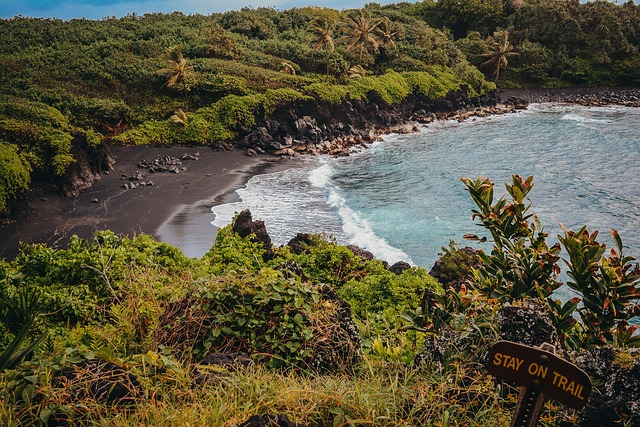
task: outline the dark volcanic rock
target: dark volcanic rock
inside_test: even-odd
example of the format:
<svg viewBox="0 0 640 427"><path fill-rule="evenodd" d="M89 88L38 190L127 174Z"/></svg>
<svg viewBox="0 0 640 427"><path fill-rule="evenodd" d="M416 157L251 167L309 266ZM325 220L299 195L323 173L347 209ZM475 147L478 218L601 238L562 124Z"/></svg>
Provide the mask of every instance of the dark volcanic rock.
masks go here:
<svg viewBox="0 0 640 427"><path fill-rule="evenodd" d="M511 96L513 97L508 97L504 102L505 105L510 105L514 107L516 109L526 109L530 103L526 100L521 98L515 97Z"/></svg>
<svg viewBox="0 0 640 427"><path fill-rule="evenodd" d="M588 350L584 350L574 356L576 365L585 371L591 378L593 385L593 390L587 406L580 417L580 425L601 427L619 425L640 426L640 353L621 350L608 347L597 347Z"/></svg>
<svg viewBox="0 0 640 427"><path fill-rule="evenodd" d="M347 247L354 255L363 259L370 260L374 259L374 255L371 252L354 245L347 245Z"/></svg>
<svg viewBox="0 0 640 427"><path fill-rule="evenodd" d="M260 220L254 221L252 219L251 212L248 210L243 210L238 216L233 225L233 230L243 238L248 236L254 233L254 240L263 244L266 249L272 249L272 244L271 239L266 229L264 222Z"/></svg>
<svg viewBox="0 0 640 427"><path fill-rule="evenodd" d="M500 333L500 338L506 340L537 347L544 343L549 343L559 349L560 344L556 329L553 323L551 315L546 305L534 299L523 301L517 305L506 304L499 310L498 314Z"/></svg>
<svg viewBox="0 0 640 427"><path fill-rule="evenodd" d="M80 363L67 366L52 380L52 385L57 388L64 388L69 398L69 404L72 400L83 399L91 399L103 404L112 405L125 405L133 403L143 395L142 387L137 377L119 366L103 360L87 360Z"/></svg>
<svg viewBox="0 0 640 427"><path fill-rule="evenodd" d="M442 284L444 288L450 287L459 292L463 285L467 285L472 280L471 269L480 267L482 263L478 255L479 252L469 246L455 250L447 250L434 264L429 274L437 279Z"/></svg>
<svg viewBox="0 0 640 427"><path fill-rule="evenodd" d="M404 271L410 269L411 267L412 266L408 263L403 261L399 261L389 267L389 271L397 275L401 275Z"/></svg>
<svg viewBox="0 0 640 427"><path fill-rule="evenodd" d="M74 157L76 161L68 167L62 180L60 187L61 192L67 197L74 197L79 195L81 191L91 187L96 182L100 180L102 171L112 171L115 159L107 146L103 144L97 147L92 147L85 144L81 144L72 146L71 153Z"/></svg>
<svg viewBox="0 0 640 427"><path fill-rule="evenodd" d="M294 254L298 255L306 251L308 246L312 245L312 239L310 234L304 233L298 233L295 237L290 240L287 244L291 250Z"/></svg>

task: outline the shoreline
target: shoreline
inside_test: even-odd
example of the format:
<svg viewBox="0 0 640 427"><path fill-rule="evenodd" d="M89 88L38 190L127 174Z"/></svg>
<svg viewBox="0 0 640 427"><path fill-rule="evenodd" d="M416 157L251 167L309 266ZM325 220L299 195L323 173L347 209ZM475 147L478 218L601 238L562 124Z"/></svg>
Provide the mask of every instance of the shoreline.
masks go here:
<svg viewBox="0 0 640 427"><path fill-rule="evenodd" d="M297 160L270 155L248 156L245 151L218 151L206 146L142 146L130 147L116 146L110 148L116 159L113 171L102 175L102 179L76 197L68 198L61 195L48 182L36 182L9 220L0 222L0 259L12 259L18 254L20 243L43 243L55 248L63 248L73 234L90 239L97 230L110 230L117 234L132 236L143 233L153 235L156 239L178 247L189 257L201 256L209 250L215 240L216 227L211 224L213 217L211 207L232 201L236 191L244 185L254 176L294 167ZM640 89L604 88L570 88L566 89L503 89L498 92L504 103L510 98L529 103L566 102L583 105L621 105L640 106ZM192 156L184 161L178 174L169 172L151 173L139 167L140 160L152 160L166 156L179 157ZM152 180L153 184L128 189L123 188L138 171L143 172L145 180Z"/></svg>
<svg viewBox="0 0 640 427"><path fill-rule="evenodd" d="M544 88L527 89L499 89L498 92L504 103L508 98L516 98L531 103L568 103L586 106L599 106L618 105L634 107L640 107L640 88L610 88L606 87L596 88L589 88L575 87L571 88L543 89Z"/></svg>
<svg viewBox="0 0 640 427"><path fill-rule="evenodd" d="M174 219L187 209L212 201L224 203L254 175L274 171L283 167L292 167L296 163L271 156L248 156L242 151L216 151L208 147L158 146L142 146L138 147L110 147L116 159L112 172L102 175L102 179L76 197L68 198L61 195L49 183L37 182L11 217L15 219L0 223L0 259L12 259L18 254L20 243L43 243L55 248L64 248L72 234L84 238L91 238L97 230L110 230L117 234L131 236L142 234L149 234L170 244L176 243L160 238ZM139 167L139 162L169 156L179 158L186 155L195 156L198 160L183 160L180 173L165 172L151 173ZM133 183L128 179L138 171L144 173L145 184L150 181L154 185L142 185L126 190L123 185ZM188 236L181 233L181 237L214 242L216 229L211 225L211 236L201 230ZM210 223L213 219L209 206Z"/></svg>

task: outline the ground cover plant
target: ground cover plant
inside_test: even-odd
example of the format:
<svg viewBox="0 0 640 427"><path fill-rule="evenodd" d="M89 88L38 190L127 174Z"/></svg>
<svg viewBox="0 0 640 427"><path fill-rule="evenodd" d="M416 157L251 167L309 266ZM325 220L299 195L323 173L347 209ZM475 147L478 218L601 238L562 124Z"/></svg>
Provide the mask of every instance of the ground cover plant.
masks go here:
<svg viewBox="0 0 640 427"><path fill-rule="evenodd" d="M606 257L604 244L596 243L596 233L566 231L559 241L566 248L572 288L586 301L581 306L576 299L561 303L550 292L560 285L557 274L560 247L549 247L539 221L525 201L534 181L516 176L506 187L510 198L493 199L493 183L483 178L462 180L479 208L473 214L490 233L494 245L490 253L463 250L454 244L444 250L438 273L446 286L421 268L390 269L380 261L360 255L322 235L298 235L291 244L276 248L251 233L240 235L234 224L221 229L211 251L199 259L186 258L179 250L144 235L128 238L101 231L89 240L74 238L66 249L52 249L42 245L26 245L17 258L0 263L0 296L5 302L0 325L4 371L0 376L0 418L5 425L74 424L129 425L149 424L240 425L253 415L277 414L307 425L504 425L510 417L516 397L515 390L497 383L482 370L488 348L503 336L526 339L530 328L518 332L518 309L543 325L535 330L571 360L591 360L606 349L612 368L631 374L639 362L627 349L640 344L631 321L638 313L639 276L637 263L622 253L621 239L614 233L615 249ZM584 423L580 414L550 403L541 418L548 425ZM616 417L633 423L634 409L614 395ZM609 376L593 371L593 379L604 394Z"/></svg>

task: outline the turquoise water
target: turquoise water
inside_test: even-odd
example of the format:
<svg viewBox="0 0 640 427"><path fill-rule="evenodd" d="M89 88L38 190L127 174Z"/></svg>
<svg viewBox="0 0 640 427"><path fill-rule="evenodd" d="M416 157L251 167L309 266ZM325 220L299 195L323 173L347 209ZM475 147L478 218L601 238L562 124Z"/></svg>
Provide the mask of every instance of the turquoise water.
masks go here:
<svg viewBox="0 0 640 427"><path fill-rule="evenodd" d="M560 231L560 222L570 230L586 225L593 230L600 230L601 241L610 245L610 228L618 229L629 255L640 257L640 109L620 107L590 108L559 104L534 104L526 111L459 123L454 121L434 123L415 134L388 136L368 149L344 158L318 157L304 159L302 166L273 174L256 176L238 194L241 202L212 207L215 226L227 225L235 212L249 207L255 219L263 219L275 244L284 244L298 232L324 232L334 236L339 243L359 245L391 263L403 260L429 269L451 239L465 244L461 237L467 233L483 234L483 229L473 224L471 217L472 202L460 181L461 177L490 177L496 184L496 195L504 194L504 184L514 174L525 176L533 175L535 186L530 196L534 210L553 239Z"/></svg>

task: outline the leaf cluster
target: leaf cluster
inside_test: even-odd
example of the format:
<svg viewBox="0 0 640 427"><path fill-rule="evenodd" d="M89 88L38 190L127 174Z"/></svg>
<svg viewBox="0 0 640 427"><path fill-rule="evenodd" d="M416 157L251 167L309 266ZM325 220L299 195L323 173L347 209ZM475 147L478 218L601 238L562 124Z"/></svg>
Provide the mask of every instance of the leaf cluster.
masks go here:
<svg viewBox="0 0 640 427"><path fill-rule="evenodd" d="M502 197L494 203L493 196L493 183L488 179L476 179L462 178L478 209L473 211L473 217L480 220L480 225L491 233L494 245L490 255L480 252L483 266L473 271L475 284L481 292L489 298L497 298L502 301L512 301L525 298L539 298L548 304L561 341L572 349L609 344L634 347L640 346L640 340L634 334L638 325L630 325L629 321L640 313L638 303L640 292L640 268L633 257L624 256L621 238L614 229L612 234L616 247L611 249L609 257L605 256L606 246L597 241L597 232L590 233L585 226L576 232L564 230L564 235L558 236L559 243L549 247L546 242L547 233L543 232L536 214L528 213L530 206L524 200L533 187L533 176L523 180L520 176L513 176L511 185L505 185L512 201ZM553 299L552 292L563 284L558 280L561 243L569 258L563 260L567 266L570 280L566 284L579 295L565 302ZM471 235L466 237L476 240L487 240ZM577 321L573 315L577 311L582 322Z"/></svg>

